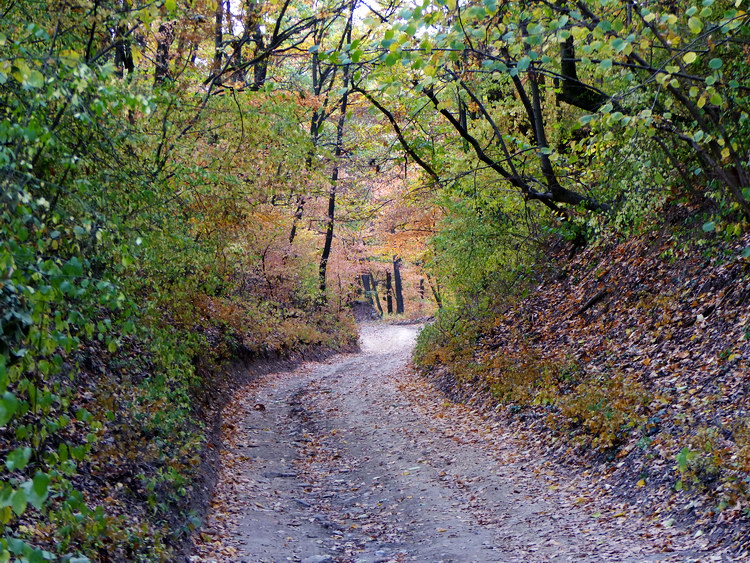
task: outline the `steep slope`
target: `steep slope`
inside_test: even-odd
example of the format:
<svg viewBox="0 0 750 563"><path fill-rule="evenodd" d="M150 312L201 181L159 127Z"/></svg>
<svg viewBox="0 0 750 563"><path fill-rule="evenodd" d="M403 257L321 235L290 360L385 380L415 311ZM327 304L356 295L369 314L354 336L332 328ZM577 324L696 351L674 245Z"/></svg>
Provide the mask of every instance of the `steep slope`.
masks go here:
<svg viewBox="0 0 750 563"><path fill-rule="evenodd" d="M542 437L538 445L544 454L562 463L575 463L594 473L605 488L614 490L664 525L680 522L696 526L696 533L740 547L749 539L746 527L750 494L750 420L747 409L750 381L750 265L740 252L750 241L749 236L721 254L715 249L704 253L672 236L654 234L648 237L597 245L568 261L565 248L558 248L545 278L527 297L485 319L477 330L464 338L437 325L425 333L417 357L418 363L449 392L497 411L502 418L519 429L531 427Z"/></svg>

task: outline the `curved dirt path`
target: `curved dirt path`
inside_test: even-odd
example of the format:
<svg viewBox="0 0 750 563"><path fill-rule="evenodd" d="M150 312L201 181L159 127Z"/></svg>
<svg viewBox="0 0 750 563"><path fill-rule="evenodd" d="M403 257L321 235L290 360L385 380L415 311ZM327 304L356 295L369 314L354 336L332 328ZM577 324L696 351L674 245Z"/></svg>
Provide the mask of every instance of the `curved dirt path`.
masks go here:
<svg viewBox="0 0 750 563"><path fill-rule="evenodd" d="M362 326L362 352L307 365L293 372L267 375L241 391L225 413L222 477L194 561L300 562L388 562L605 561L698 560L700 555L679 548L684 539L677 530L634 517L628 507L587 488L586 476L567 474L534 457L532 446L517 437L505 435L502 426L465 407L451 403L406 368L418 327L375 324Z"/></svg>

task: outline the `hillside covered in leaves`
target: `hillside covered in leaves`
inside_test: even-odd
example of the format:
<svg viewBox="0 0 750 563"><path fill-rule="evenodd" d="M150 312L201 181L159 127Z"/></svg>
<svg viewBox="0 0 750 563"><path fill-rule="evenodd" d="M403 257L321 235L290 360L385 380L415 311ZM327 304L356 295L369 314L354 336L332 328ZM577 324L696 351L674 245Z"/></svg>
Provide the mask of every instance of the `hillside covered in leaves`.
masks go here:
<svg viewBox="0 0 750 563"><path fill-rule="evenodd" d="M714 539L741 545L750 505L750 471L748 262L750 258L750 20L746 0L644 1L431 0L390 2L281 0L14 0L0 7L0 498L0 561L176 561L199 522L213 413L225 397L227 365L353 348L357 333L351 309L397 320L433 317L420 336L415 361L449 391L507 413L509 424L532 424L545 444L543 455L588 464L627 495L648 497L651 513L712 522Z"/></svg>

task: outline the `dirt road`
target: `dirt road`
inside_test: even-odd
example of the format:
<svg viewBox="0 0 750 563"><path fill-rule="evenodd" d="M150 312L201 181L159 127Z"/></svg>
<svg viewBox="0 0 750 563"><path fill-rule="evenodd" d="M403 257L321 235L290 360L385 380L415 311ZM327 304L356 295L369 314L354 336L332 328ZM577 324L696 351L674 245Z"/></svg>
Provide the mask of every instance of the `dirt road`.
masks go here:
<svg viewBox="0 0 750 563"><path fill-rule="evenodd" d="M373 324L362 327L361 353L337 357L327 363L309 364L296 371L266 376L243 390L226 412L222 478L194 561L300 562L389 562L604 561L697 560L697 556L679 548L683 539L676 530L629 516L628 508L587 489L585 477L564 473L532 455L533 448L516 437L507 436L500 424L447 400L406 368L418 328Z"/></svg>

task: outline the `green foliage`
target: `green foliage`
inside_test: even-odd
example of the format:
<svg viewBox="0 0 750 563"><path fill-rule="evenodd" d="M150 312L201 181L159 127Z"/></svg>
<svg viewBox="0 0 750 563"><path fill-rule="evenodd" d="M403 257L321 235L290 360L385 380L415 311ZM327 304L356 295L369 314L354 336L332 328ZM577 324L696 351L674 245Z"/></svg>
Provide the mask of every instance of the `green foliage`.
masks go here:
<svg viewBox="0 0 750 563"><path fill-rule="evenodd" d="M528 265L534 260L533 234L519 224L518 216L524 212L516 200L488 194L483 199L466 196L449 200L442 206L447 212L438 226L438 234L430 240L432 254L426 268L440 281L446 295L456 306L474 309L486 309L493 300L496 293L511 295L521 284Z"/></svg>
<svg viewBox="0 0 750 563"><path fill-rule="evenodd" d="M504 220L503 231L521 238L544 229L580 243L596 238L604 230L627 236L651 228L672 205L709 209L717 216L711 222L724 237L737 237L745 231L750 213L748 156L750 133L746 63L742 45L747 38L749 17L741 1L706 1L674 14L659 2L642 2L629 11L610 1L576 2L488 2L460 7L454 2L431 2L402 10L386 31L374 17L364 20L374 33L370 48L380 60L358 83L392 112L388 120L401 123L400 143L428 164L423 180L438 187L437 203L446 216L433 242L435 271L441 284L472 296L492 269L513 272L524 259L509 259L509 243L497 239L494 253L482 239L497 233L498 215ZM606 211L593 219L590 210ZM464 234L469 231L477 232L475 240Z"/></svg>
<svg viewBox="0 0 750 563"><path fill-rule="evenodd" d="M349 342L354 328L341 311L320 309L309 315L304 306L313 301L316 273L307 267L312 250L300 247L297 260L281 261L286 250L278 241L287 236L290 221L274 215L267 201L274 192L288 189L281 180L271 183L275 171L301 161L309 148L309 137L298 124L305 111L290 99L259 92L241 98L213 97L202 108L194 88L155 87L147 73L123 77L110 46L111 32L152 19L163 9L177 15L177 2L155 3L152 11L124 12L110 5L83 18L72 10L29 0L11 5L0 14L0 411L0 442L5 473L0 478L0 559L94 561L102 554L115 561L173 560L180 535L189 531L188 494L198 471L205 436L197 412L196 397L211 385L210 374L220 361L243 344L254 353L288 353L309 345L340 346ZM244 122L241 129L223 119L230 112ZM257 176L246 177L247 162L252 162ZM227 146L240 147L229 160ZM232 304L228 312L215 304Z"/></svg>

